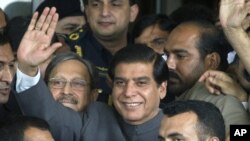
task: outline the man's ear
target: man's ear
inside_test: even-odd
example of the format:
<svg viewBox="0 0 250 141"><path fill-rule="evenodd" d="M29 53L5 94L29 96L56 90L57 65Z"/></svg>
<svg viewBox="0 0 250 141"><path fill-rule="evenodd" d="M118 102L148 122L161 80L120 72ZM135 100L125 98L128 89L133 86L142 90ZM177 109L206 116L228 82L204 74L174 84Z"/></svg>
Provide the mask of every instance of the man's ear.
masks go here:
<svg viewBox="0 0 250 141"><path fill-rule="evenodd" d="M135 21L137 16L139 12L139 8L138 4L135 4L131 6L130 9L130 22L134 22Z"/></svg>
<svg viewBox="0 0 250 141"><path fill-rule="evenodd" d="M163 82L162 82L159 87L160 99L162 99L166 96L167 92L167 81Z"/></svg>
<svg viewBox="0 0 250 141"><path fill-rule="evenodd" d="M205 58L205 67L207 70L210 69L214 70L219 68L221 60L220 55L218 53L214 52L210 54L208 54Z"/></svg>

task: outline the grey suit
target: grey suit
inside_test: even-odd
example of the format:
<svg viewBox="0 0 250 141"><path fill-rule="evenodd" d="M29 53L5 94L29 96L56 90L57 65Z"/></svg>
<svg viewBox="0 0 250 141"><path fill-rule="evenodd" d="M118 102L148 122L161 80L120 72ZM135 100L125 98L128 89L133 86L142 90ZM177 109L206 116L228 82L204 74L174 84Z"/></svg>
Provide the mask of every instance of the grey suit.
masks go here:
<svg viewBox="0 0 250 141"><path fill-rule="evenodd" d="M97 102L89 105L85 113L82 115L54 101L54 100L49 90L44 82L41 79L38 84L20 93L14 92L18 103L24 115L35 116L41 118L47 121L51 127L52 133L56 141L99 141L97 140L106 141L156 141L161 120L163 116L163 114L160 110L159 114L149 121L140 125L130 125L124 122L123 120L115 110L115 109L103 103L99 103Z"/></svg>
<svg viewBox="0 0 250 141"><path fill-rule="evenodd" d="M229 133L229 128L231 124L236 124L234 125L241 124L250 124L250 118L247 112L239 100L232 96L226 95L214 95L208 92L208 91L203 83L200 83L198 82L189 90L184 93L179 97L178 96L177 100L199 100L208 102L212 103L219 108L222 114L225 121L226 131L226 133Z"/></svg>

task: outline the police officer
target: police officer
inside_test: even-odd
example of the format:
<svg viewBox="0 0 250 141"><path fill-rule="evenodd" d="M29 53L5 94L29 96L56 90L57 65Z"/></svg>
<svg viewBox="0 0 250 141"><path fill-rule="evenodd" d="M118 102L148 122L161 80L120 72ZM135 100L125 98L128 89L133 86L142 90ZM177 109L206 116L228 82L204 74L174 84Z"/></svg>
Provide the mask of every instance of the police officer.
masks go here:
<svg viewBox="0 0 250 141"><path fill-rule="evenodd" d="M106 102L110 102L109 97L110 92L111 94L111 89L108 83L109 80L107 76L108 67L111 60L116 52L127 45L130 41L128 37L128 28L130 22L134 22L137 16L139 9L137 0L112 0L114 1L106 0L101 0L97 1L93 0L83 0L85 8L85 12L87 19L87 25L85 26L77 32L70 34L66 40L66 43L70 46L71 50L75 52L84 58L92 62L96 67L99 73L100 78L99 81L99 91L100 93L98 99L100 101Z"/></svg>

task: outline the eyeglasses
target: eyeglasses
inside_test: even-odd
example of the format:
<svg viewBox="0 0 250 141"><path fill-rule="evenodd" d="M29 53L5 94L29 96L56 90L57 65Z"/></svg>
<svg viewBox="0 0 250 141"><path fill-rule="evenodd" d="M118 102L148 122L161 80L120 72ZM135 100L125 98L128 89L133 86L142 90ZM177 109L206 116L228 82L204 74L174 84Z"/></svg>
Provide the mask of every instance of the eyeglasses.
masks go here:
<svg viewBox="0 0 250 141"><path fill-rule="evenodd" d="M75 90L79 90L81 91L85 89L87 85L88 87L89 83L84 80L80 79L74 79L70 81L68 81L62 78L51 78L49 81L49 85L53 88L57 89L61 89L65 87L67 83L69 83L72 89Z"/></svg>

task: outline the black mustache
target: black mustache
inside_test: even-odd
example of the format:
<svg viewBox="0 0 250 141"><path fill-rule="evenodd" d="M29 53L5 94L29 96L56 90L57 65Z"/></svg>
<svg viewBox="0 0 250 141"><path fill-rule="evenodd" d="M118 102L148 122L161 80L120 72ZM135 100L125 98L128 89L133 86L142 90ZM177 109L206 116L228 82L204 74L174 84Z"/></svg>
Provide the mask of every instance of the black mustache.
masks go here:
<svg viewBox="0 0 250 141"><path fill-rule="evenodd" d="M61 103L65 100L66 100L73 104L78 104L78 99L77 99L71 94L64 94L60 96L57 101Z"/></svg>
<svg viewBox="0 0 250 141"><path fill-rule="evenodd" d="M172 78L179 79L180 81L180 77L178 76L179 75L172 71L169 71L169 78L171 79Z"/></svg>

